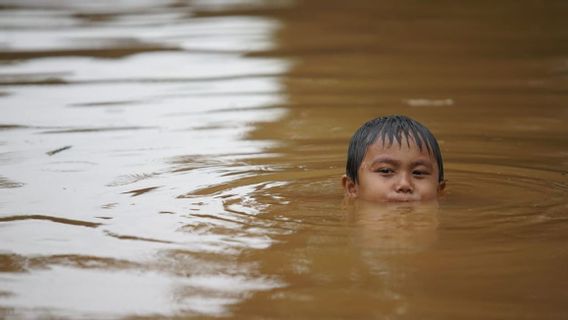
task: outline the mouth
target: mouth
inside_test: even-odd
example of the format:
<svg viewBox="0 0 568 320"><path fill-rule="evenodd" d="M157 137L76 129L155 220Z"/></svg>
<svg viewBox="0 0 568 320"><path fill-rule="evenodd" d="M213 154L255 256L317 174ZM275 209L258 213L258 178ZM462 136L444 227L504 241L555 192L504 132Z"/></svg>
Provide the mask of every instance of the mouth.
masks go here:
<svg viewBox="0 0 568 320"><path fill-rule="evenodd" d="M415 198L411 197L393 196L395 197L389 197L385 200L388 202L402 203L409 202L416 202L420 200L420 199Z"/></svg>

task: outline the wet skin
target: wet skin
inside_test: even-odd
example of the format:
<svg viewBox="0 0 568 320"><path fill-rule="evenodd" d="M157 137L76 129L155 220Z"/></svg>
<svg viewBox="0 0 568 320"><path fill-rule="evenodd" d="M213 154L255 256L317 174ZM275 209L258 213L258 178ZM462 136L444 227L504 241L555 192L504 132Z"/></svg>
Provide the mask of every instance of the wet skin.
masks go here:
<svg viewBox="0 0 568 320"><path fill-rule="evenodd" d="M437 199L445 187L445 181L439 182L439 175L437 163L435 159L424 145L421 151L413 139L407 140L403 138L400 145L396 141L391 145L385 144L380 139L369 147L358 171L358 184L344 176L342 181L346 194L349 198L374 202L406 202L429 201Z"/></svg>

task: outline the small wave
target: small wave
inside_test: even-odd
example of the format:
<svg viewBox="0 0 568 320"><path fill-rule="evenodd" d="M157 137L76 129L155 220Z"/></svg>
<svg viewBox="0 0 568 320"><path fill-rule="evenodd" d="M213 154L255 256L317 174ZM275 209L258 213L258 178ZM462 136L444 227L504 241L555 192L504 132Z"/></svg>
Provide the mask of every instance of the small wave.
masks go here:
<svg viewBox="0 0 568 320"><path fill-rule="evenodd" d="M121 58L145 52L166 51L180 50L177 48L169 47L145 46L133 47L120 47L96 49L92 48L59 50L31 50L27 51L23 50L13 50L0 52L0 60L25 60L48 57L55 57L78 56L104 58ZM37 84L37 82L31 83L26 81L24 82L14 82L6 83L2 82L2 84L8 84L12 85L16 84L20 85L27 84ZM47 84L54 84L52 78ZM55 79L57 81L61 81L63 80Z"/></svg>
<svg viewBox="0 0 568 320"><path fill-rule="evenodd" d="M105 234L111 237L113 237L122 240L131 240L142 241L160 243L167 244L171 244L175 242L165 240L156 239L141 237L136 236L120 235L109 231L105 231Z"/></svg>
<svg viewBox="0 0 568 320"><path fill-rule="evenodd" d="M97 102L79 103L75 103L71 104L71 106L76 107L106 107L119 106L121 107L129 105L134 105L141 104L148 101L140 100L119 100L115 101L109 101Z"/></svg>
<svg viewBox="0 0 568 320"><path fill-rule="evenodd" d="M24 183L16 182L1 176L0 177L0 189L5 189L18 188L24 186Z"/></svg>
<svg viewBox="0 0 568 320"><path fill-rule="evenodd" d="M38 220L49 221L57 223L94 228L99 227L103 223L98 223L80 220L70 219L66 218L56 217L45 215L36 214L32 215L19 215L0 217L0 222L10 222L28 220Z"/></svg>
<svg viewBox="0 0 568 320"><path fill-rule="evenodd" d="M124 192L121 193L126 194L131 194L132 197L140 196L141 195L152 191L159 188L159 186L153 186L155 187L150 187L137 189Z"/></svg>
<svg viewBox="0 0 568 320"><path fill-rule="evenodd" d="M0 124L0 130L6 130L21 129L30 128L28 127L23 125L9 124Z"/></svg>
<svg viewBox="0 0 568 320"><path fill-rule="evenodd" d="M134 174L130 174L122 175L118 177L113 181L106 186L110 187L123 186L135 183L143 180L148 179L157 175L157 173L136 173Z"/></svg>
<svg viewBox="0 0 568 320"><path fill-rule="evenodd" d="M53 134L74 133L86 133L101 132L124 131L140 130L155 129L155 127L130 126L129 126L124 127L104 127L82 128L75 128L55 130L52 130L41 132L47 134Z"/></svg>
<svg viewBox="0 0 568 320"><path fill-rule="evenodd" d="M35 269L45 268L54 265L84 268L117 269L124 269L136 267L140 267L139 264L131 261L102 257L83 255L72 255L68 254L54 255L28 256L10 253L0 253L0 272L27 272L32 271Z"/></svg>

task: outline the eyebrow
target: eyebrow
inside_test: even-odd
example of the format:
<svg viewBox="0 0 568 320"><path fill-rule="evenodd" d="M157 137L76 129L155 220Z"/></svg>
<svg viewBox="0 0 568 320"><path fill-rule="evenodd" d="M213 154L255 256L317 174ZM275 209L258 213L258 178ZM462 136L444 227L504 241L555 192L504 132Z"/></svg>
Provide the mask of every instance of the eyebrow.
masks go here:
<svg viewBox="0 0 568 320"><path fill-rule="evenodd" d="M411 162L412 167L415 167L421 165L428 167L433 168L433 164L432 161L428 160L421 159Z"/></svg>
<svg viewBox="0 0 568 320"><path fill-rule="evenodd" d="M397 160L389 157L381 156L376 158L372 161L371 166L373 166L380 163L385 163L393 165L400 165L400 161Z"/></svg>
<svg viewBox="0 0 568 320"><path fill-rule="evenodd" d="M401 162L398 160L394 159L390 157L389 157L382 156L378 157L372 161L371 166L372 167L380 163L385 163L390 164L394 166L398 166ZM422 165L433 169L433 165L432 161L424 159L419 159L411 162L411 167L414 167Z"/></svg>

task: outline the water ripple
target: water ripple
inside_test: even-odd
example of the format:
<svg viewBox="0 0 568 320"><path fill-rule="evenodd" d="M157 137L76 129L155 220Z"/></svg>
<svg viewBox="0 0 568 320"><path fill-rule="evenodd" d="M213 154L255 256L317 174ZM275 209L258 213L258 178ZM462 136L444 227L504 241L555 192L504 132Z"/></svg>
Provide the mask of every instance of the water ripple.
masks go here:
<svg viewBox="0 0 568 320"><path fill-rule="evenodd" d="M21 188L20 187L24 186L24 184L19 182L16 182L4 177L0 176L0 189Z"/></svg>
<svg viewBox="0 0 568 320"><path fill-rule="evenodd" d="M40 220L76 226L80 226L94 228L101 226L103 224L93 222L77 220L65 218L46 215L34 214L36 215L22 215L4 216L0 217L0 222L10 222L28 220Z"/></svg>

